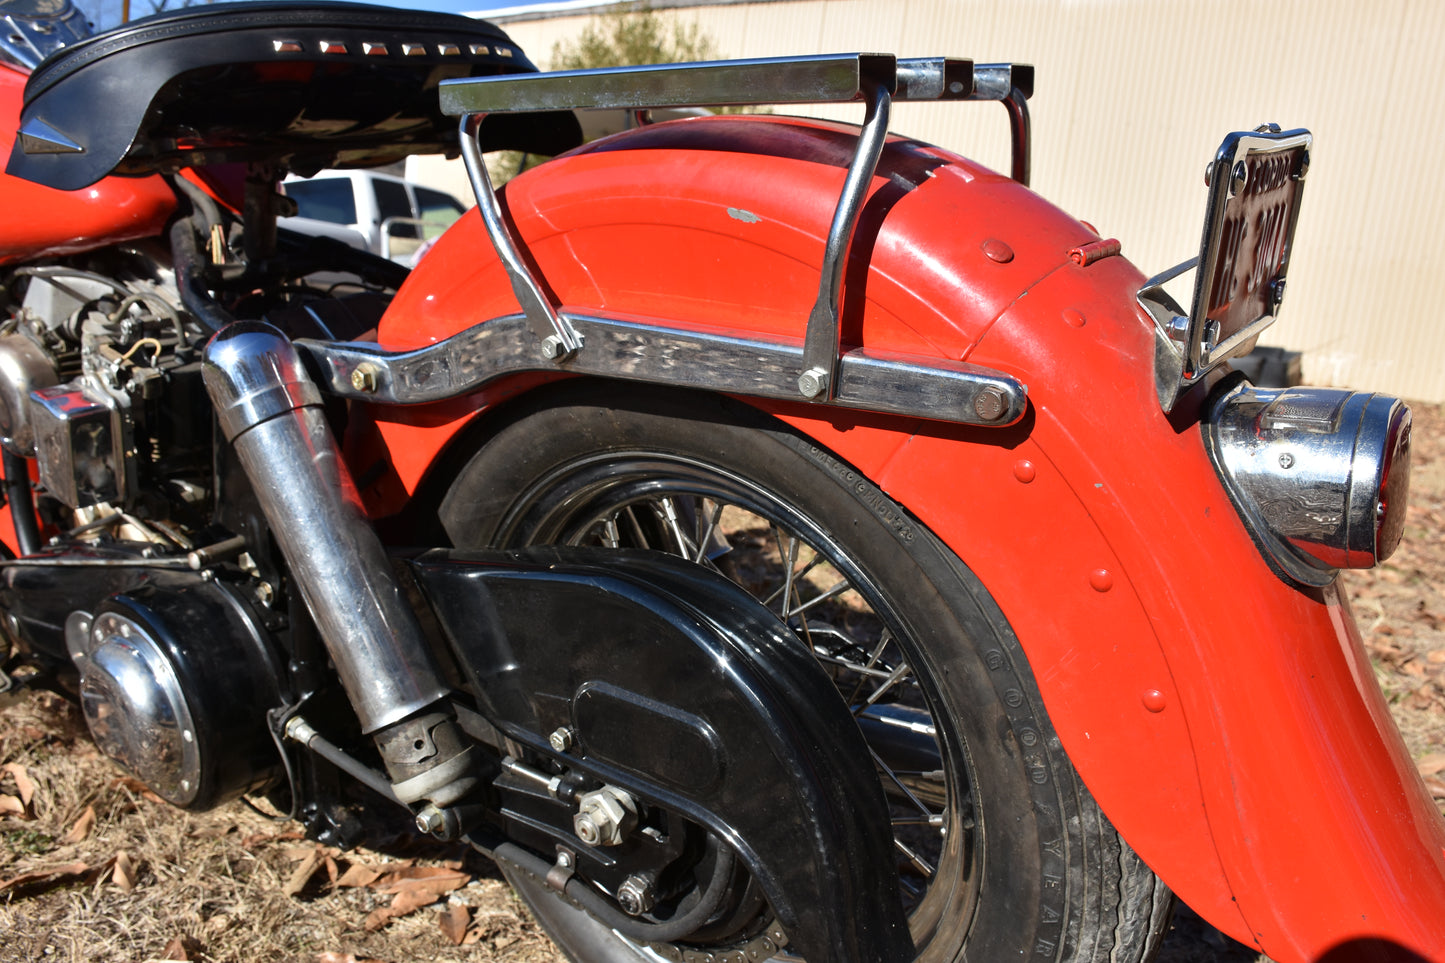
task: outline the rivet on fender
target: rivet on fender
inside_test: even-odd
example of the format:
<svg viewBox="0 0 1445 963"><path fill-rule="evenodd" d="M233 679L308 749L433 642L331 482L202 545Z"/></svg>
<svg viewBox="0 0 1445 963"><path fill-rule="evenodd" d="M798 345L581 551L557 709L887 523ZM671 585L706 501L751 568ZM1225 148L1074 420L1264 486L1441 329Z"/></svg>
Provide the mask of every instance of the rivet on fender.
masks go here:
<svg viewBox="0 0 1445 963"><path fill-rule="evenodd" d="M1089 582L1092 588L1096 591L1102 593L1110 591L1114 584L1114 579L1112 574L1107 569L1097 569L1090 573Z"/></svg>
<svg viewBox="0 0 1445 963"><path fill-rule="evenodd" d="M1062 313L1063 320L1070 326L1076 328L1081 328L1085 326L1086 322L1085 316L1080 312L1074 309L1065 309Z"/></svg>
<svg viewBox="0 0 1445 963"><path fill-rule="evenodd" d="M1012 262L1014 256L1014 251L1006 242L991 238L984 241L981 246L983 253L990 259L1001 264Z"/></svg>
<svg viewBox="0 0 1445 963"><path fill-rule="evenodd" d="M1159 690L1155 689L1149 689L1144 692L1141 700L1145 708L1149 711L1155 713L1161 712L1166 708L1167 702L1165 695Z"/></svg>
<svg viewBox="0 0 1445 963"><path fill-rule="evenodd" d="M1031 461L1022 458L1013 465L1013 474L1018 481L1024 484L1028 484L1035 480L1037 472L1035 467Z"/></svg>

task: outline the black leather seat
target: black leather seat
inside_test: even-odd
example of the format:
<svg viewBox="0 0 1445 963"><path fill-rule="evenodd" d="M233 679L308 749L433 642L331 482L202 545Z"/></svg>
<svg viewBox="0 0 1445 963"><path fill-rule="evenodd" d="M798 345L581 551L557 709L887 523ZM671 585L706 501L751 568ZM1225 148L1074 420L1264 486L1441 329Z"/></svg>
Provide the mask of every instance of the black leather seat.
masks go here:
<svg viewBox="0 0 1445 963"><path fill-rule="evenodd" d="M7 172L67 191L87 186L110 173L143 174L217 162L261 163L306 174L324 167L360 167L395 161L413 153L453 152L457 145L457 120L440 114L437 88L442 79L537 71L520 49L496 26L466 17L346 3L245 2L192 7L141 19L58 52L38 67L27 84L19 135ZM576 120L571 114L490 116L482 130L484 148L556 154L581 142Z"/></svg>

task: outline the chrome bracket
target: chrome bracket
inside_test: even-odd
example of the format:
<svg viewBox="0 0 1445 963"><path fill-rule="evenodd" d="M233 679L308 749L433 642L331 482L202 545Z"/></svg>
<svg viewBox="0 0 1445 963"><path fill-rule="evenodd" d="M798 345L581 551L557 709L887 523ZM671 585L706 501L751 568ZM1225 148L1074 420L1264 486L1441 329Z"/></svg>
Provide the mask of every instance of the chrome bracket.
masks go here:
<svg viewBox="0 0 1445 963"><path fill-rule="evenodd" d="M589 109L623 109L641 115L651 108L866 102L867 114L830 226L821 265L818 295L807 321L800 367L794 372L794 395L821 402L836 402L841 398L840 369L844 360L839 339L844 275L850 241L885 143L892 101L992 100L1005 102L1011 121L1014 178L1027 185L1029 173L1029 121L1026 101L1033 88L1033 67L1009 64L974 65L970 60L938 57L898 60L890 55L852 54L599 69L449 80L441 83L441 106L445 113L461 117L462 151L487 232L507 272L530 329L543 342L545 356L559 363L571 361L582 345L581 334L553 301L522 243L507 224L475 137L486 114ZM1014 408L1011 403L983 405L1001 419Z"/></svg>
<svg viewBox="0 0 1445 963"><path fill-rule="evenodd" d="M706 333L668 325L665 321L569 314L564 318L588 347L558 366L530 350L524 335L529 322L520 314L483 322L442 341L409 351L390 351L373 343L296 340L295 348L310 359L320 373L323 390L340 397L384 405L428 404L470 394L498 378L531 371L560 370L570 373L732 393L744 396L788 400L797 398L796 376L805 355L802 344ZM1016 379L998 371L949 359L852 349L841 354L835 406L946 422L1001 427L1017 422L1027 410L1027 388ZM361 369L367 377L353 377Z"/></svg>

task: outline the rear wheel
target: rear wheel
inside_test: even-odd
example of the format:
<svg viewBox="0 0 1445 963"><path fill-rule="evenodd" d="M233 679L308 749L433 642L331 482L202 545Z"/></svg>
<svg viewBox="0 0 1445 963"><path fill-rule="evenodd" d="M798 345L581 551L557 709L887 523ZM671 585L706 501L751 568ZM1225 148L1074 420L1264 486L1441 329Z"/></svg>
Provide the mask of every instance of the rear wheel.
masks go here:
<svg viewBox="0 0 1445 963"><path fill-rule="evenodd" d="M830 674L862 730L873 757L858 762L875 770L889 802L903 900L920 962L1021 958L1081 961L1140 961L1151 957L1167 921L1170 895L1109 825L1074 772L1050 724L1019 644L985 589L952 552L860 474L785 426L740 403L711 396L575 383L542 394L515 409L457 475L441 504L442 523L458 547L555 543L654 548L713 567L737 581L784 619ZM666 959L627 939L525 878L513 881L569 956L588 963ZM683 939L678 952L734 953L740 943L702 944Z"/></svg>

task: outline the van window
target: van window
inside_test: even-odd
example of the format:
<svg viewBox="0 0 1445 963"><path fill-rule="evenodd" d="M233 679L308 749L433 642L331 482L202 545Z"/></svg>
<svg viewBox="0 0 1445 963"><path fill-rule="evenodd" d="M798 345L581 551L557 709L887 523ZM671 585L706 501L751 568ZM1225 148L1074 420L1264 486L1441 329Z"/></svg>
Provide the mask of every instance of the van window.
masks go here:
<svg viewBox="0 0 1445 963"><path fill-rule="evenodd" d="M378 178L373 181L379 216L383 224L390 218L401 218L409 220L414 217L411 205L411 201L404 184L394 181ZM389 232L395 237L415 238L417 235L414 224L399 225Z"/></svg>
<svg viewBox="0 0 1445 963"><path fill-rule="evenodd" d="M343 178L323 178L304 181L288 181L283 186L286 195L297 202L299 216L344 225L354 225L357 221L357 213L350 180Z"/></svg>
<svg viewBox="0 0 1445 963"><path fill-rule="evenodd" d="M415 187L418 207L418 215L422 222L425 235L429 238L440 234L463 214L465 210L457 200L449 194L423 187Z"/></svg>

